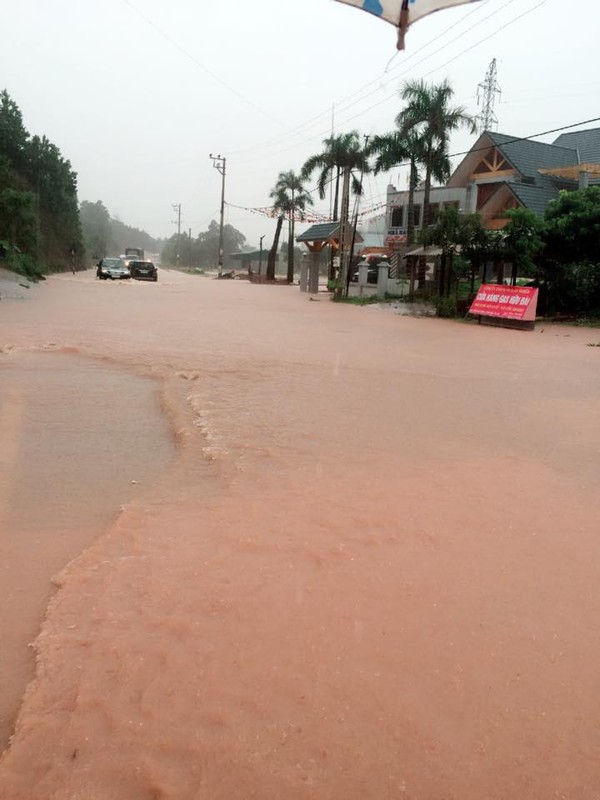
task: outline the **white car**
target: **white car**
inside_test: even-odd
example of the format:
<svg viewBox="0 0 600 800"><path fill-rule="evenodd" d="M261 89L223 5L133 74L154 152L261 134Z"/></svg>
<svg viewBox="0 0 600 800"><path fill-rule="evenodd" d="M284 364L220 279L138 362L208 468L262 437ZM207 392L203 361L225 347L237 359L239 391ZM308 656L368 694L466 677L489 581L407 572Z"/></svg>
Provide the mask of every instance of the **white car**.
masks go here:
<svg viewBox="0 0 600 800"><path fill-rule="evenodd" d="M112 279L110 280L121 279L130 279L131 275L128 269L120 258L103 258L97 266L96 276L101 280Z"/></svg>

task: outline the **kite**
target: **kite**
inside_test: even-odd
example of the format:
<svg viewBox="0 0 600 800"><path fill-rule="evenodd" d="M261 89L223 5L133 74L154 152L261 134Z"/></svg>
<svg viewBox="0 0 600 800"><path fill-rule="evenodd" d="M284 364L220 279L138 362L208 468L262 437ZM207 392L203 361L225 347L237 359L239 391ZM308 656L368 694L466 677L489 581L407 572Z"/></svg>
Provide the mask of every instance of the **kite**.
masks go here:
<svg viewBox="0 0 600 800"><path fill-rule="evenodd" d="M399 50L404 49L404 39L406 31L411 24L421 18L441 9L478 1L476 0L336 0L338 1L359 8L383 19L398 28L398 42L397 46Z"/></svg>

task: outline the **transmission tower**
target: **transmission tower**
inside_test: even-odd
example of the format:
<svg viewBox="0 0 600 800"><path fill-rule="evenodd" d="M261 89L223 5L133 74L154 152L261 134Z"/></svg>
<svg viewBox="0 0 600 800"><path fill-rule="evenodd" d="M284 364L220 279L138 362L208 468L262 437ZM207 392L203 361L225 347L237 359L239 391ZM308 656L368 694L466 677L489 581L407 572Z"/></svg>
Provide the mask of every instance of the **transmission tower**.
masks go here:
<svg viewBox="0 0 600 800"><path fill-rule="evenodd" d="M477 94L477 100L478 106L481 105L481 112L476 118L478 122L478 132L481 133L487 130L493 130L499 124L494 112L496 96L500 97L501 91L497 81L497 76L496 59L494 58L488 68L484 81L478 85Z"/></svg>

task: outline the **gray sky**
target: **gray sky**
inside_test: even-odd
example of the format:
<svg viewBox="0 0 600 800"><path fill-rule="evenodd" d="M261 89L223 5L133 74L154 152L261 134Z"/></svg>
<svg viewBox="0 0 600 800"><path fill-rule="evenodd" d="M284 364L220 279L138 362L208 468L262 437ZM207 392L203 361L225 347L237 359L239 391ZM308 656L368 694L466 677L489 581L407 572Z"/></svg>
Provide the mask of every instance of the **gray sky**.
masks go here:
<svg viewBox="0 0 600 800"><path fill-rule="evenodd" d="M600 116L600 78L594 68L600 17L598 0L566 4L563 0L487 0L443 11L417 22L407 36L406 52L395 55L395 28L359 10L330 0L22 0L5 5L1 13L4 36L0 53L0 88L6 88L20 107L29 133L46 134L71 162L78 175L80 200L103 201L113 216L160 237L175 233L173 203L182 203L182 228L196 234L219 216L220 178L209 158L210 151L228 156L227 200L244 207L269 206L269 192L281 170L299 169L306 158L321 149L321 140L330 133L333 103L337 132L355 128L368 135L390 130L400 106L396 93L403 78L450 79L458 102L477 114L476 91L492 58L497 58L502 98L496 109L500 132L524 136ZM269 242L275 225L272 221L231 206L225 219L243 232L252 246L263 233ZM404 168L387 176L366 179L366 205L383 201L388 180L403 188L407 182ZM452 152L467 149L474 139L462 132L452 140ZM315 206L327 213L329 201Z"/></svg>

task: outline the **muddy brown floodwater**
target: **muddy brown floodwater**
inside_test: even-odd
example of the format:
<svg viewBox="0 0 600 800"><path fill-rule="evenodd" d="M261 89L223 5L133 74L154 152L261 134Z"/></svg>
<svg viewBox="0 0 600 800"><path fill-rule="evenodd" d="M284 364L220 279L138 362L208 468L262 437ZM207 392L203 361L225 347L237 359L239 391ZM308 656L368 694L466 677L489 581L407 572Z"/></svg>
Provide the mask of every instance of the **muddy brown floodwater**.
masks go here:
<svg viewBox="0 0 600 800"><path fill-rule="evenodd" d="M529 334L397 315L381 310L310 302L293 287L265 287L162 272L158 285L95 282L91 274L57 277L32 290L28 301L1 303L0 366L10 376L3 397L3 507L21 508L32 542L52 515L52 492L45 489L38 503L16 502L6 465L20 458L20 476L35 468L36 450L23 422L31 400L21 390L33 370L30 394L50 397L57 377L45 363L67 364L118 406L119 392L110 389L116 371L125 382L150 381L159 388L164 428L133 434L134 418L106 432L105 449L142 454L141 440L161 452L143 459L161 465L160 478L148 476L132 493L127 468L115 490L123 510L90 537L44 588L50 604L36 621L16 610L9 624L35 638L36 673L24 697L10 745L0 763L0 797L7 800L110 800L275 798L451 800L561 799L597 800L600 781L599 511L600 365L595 331L548 327ZM73 449L58 437L56 486L65 457L72 475L86 475L97 434ZM83 496L59 521L62 535L83 525L76 506L92 506L98 496ZM7 569L15 571L30 560L28 552L8 550ZM172 458L164 442L167 423L177 450Z"/></svg>

